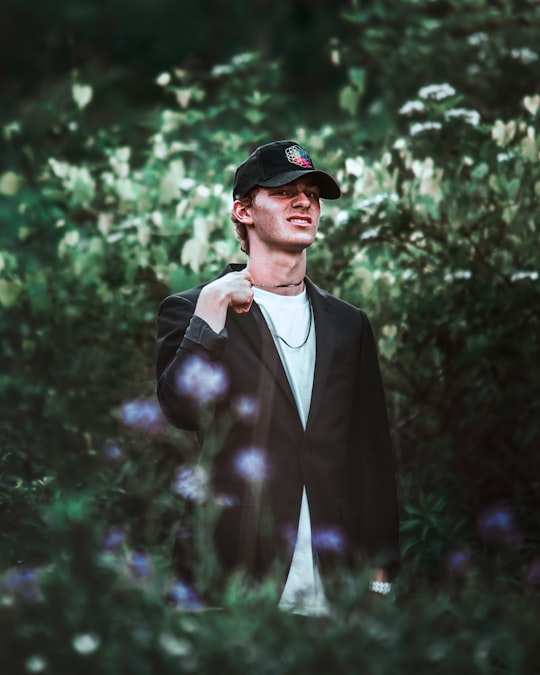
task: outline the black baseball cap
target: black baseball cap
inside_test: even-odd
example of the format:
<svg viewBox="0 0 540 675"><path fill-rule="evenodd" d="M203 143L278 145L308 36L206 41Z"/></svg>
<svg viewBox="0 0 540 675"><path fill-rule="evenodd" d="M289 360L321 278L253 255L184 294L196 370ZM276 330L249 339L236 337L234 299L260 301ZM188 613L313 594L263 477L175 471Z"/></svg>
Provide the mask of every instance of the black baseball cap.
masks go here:
<svg viewBox="0 0 540 675"><path fill-rule="evenodd" d="M253 188L257 186L268 187L277 187L291 182L303 176L308 175L313 176L314 184L319 187L321 197L327 199L338 199L341 195L341 190L332 176L325 172L315 169L313 162L304 148L294 141L288 140L280 140L258 147L236 170L233 194L234 199L241 199Z"/></svg>

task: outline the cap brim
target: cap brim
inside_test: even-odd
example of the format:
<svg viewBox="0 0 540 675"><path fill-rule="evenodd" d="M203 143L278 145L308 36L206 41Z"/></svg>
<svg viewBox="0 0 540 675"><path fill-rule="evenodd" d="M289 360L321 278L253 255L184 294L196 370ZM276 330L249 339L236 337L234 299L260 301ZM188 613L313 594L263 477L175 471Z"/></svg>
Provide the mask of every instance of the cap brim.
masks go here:
<svg viewBox="0 0 540 675"><path fill-rule="evenodd" d="M338 199L341 195L341 191L338 185L331 175L323 171L312 169L304 170L300 169L281 173L258 183L261 187L276 187L284 185L294 181L301 177L309 175L313 180L313 184L320 188L320 197L324 199Z"/></svg>

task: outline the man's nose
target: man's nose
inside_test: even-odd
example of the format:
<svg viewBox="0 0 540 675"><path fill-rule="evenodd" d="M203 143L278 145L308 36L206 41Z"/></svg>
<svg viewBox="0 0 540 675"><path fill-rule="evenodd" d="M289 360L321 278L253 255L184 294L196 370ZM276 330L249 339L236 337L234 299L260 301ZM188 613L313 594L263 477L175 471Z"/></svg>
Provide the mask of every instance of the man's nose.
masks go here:
<svg viewBox="0 0 540 675"><path fill-rule="evenodd" d="M293 202L293 206L301 207L305 208L310 206L310 201L308 196L303 190L299 190L294 197Z"/></svg>

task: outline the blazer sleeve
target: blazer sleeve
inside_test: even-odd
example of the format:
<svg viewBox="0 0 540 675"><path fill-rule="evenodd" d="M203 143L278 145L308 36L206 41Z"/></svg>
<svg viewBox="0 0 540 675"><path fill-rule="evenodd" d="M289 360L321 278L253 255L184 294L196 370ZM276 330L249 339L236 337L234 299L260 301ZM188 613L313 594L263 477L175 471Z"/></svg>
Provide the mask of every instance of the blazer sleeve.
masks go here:
<svg viewBox="0 0 540 675"><path fill-rule="evenodd" d="M157 396L164 415L174 425L180 428L191 430L199 430L201 407L197 399L188 393L183 393L178 384L178 377L189 360L198 357L207 362L215 361L222 355L227 339L226 330L216 334L202 318L193 315L198 295L193 298L175 294L165 299L161 305L158 314L156 362Z"/></svg>
<svg viewBox="0 0 540 675"><path fill-rule="evenodd" d="M359 536L361 548L375 564L387 568L392 576L399 571L400 565L399 532L399 516L394 464L384 392L375 340L370 323L363 311L363 327L356 390L356 406L358 422L355 426L353 446L354 462L358 465L353 473L355 484L353 488L359 501Z"/></svg>

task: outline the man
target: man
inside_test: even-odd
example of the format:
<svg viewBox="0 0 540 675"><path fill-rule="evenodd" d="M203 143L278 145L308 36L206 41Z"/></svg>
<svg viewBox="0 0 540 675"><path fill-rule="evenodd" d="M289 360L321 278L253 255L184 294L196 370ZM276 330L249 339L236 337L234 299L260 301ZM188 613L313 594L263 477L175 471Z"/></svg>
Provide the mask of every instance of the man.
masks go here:
<svg viewBox="0 0 540 675"><path fill-rule="evenodd" d="M318 288L306 275L306 251L315 239L320 217L320 198L339 199L341 190L330 175L315 168L307 152L294 141L276 141L258 148L236 170L232 216L243 251L249 255L248 265L229 265L218 279L165 299L159 311L157 363L158 397L166 417L178 427L197 430L203 445L210 438L218 444L213 456L213 485L217 492L228 496L229 507L224 509L216 525L215 540L218 556L226 571L241 569L256 577L261 577L281 562L284 586L279 606L302 614L325 615L329 610L324 583L338 563L373 565L372 590L386 592L399 563L397 502L386 409L374 339L365 313ZM227 379L211 410L205 410L189 382L195 358L199 368L223 367ZM242 414L237 403L247 401L250 414Z"/></svg>

